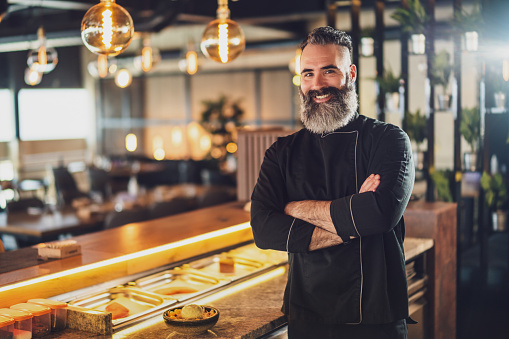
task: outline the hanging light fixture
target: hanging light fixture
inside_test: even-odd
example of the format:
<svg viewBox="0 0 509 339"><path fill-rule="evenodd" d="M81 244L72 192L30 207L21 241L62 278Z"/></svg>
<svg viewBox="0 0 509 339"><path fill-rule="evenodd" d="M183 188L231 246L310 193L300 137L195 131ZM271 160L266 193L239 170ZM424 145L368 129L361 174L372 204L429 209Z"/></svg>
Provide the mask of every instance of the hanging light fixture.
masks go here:
<svg viewBox="0 0 509 339"><path fill-rule="evenodd" d="M158 49L151 46L151 42L150 37L145 37L143 40L143 46L141 52L141 54L135 57L134 62L136 69L140 69L144 72L149 72L161 59L160 53Z"/></svg>
<svg viewBox="0 0 509 339"><path fill-rule="evenodd" d="M132 83L132 74L126 69L121 69L116 73L115 78L115 83L118 87L122 88L126 88L127 87Z"/></svg>
<svg viewBox="0 0 509 339"><path fill-rule="evenodd" d="M187 50L184 51L186 57L180 60L179 60L178 64L179 68L182 72L186 72L190 75L193 75L197 73L199 64L198 57L198 55L195 50L194 43L191 41L189 41L187 46Z"/></svg>
<svg viewBox="0 0 509 339"><path fill-rule="evenodd" d="M218 0L217 19L209 23L202 36L201 45L200 43L202 53L212 60L222 63L226 63L232 61L242 53L245 47L245 39L244 34L241 28L236 22L229 19L230 15L230 11L228 8L228 0Z"/></svg>
<svg viewBox="0 0 509 339"><path fill-rule="evenodd" d="M87 67L89 74L95 78L104 78L110 75L114 75L117 70L117 62L114 57L108 58L108 55L98 55L97 61L90 61Z"/></svg>
<svg viewBox="0 0 509 339"><path fill-rule="evenodd" d="M130 133L126 135L125 140L125 144L126 150L130 152L134 152L137 148L137 138L135 134L134 133Z"/></svg>
<svg viewBox="0 0 509 339"><path fill-rule="evenodd" d="M25 83L31 86L33 86L37 85L41 82L42 78L42 73L38 71L38 65L34 65L33 67L29 67L25 70L24 79Z"/></svg>
<svg viewBox="0 0 509 339"><path fill-rule="evenodd" d="M129 13L122 7L116 4L114 0L101 0L101 2L88 10L83 18L81 25L81 33L82 39L86 47L95 54L102 54L112 56L120 54L129 46L134 34L134 28L133 21Z"/></svg>
<svg viewBox="0 0 509 339"><path fill-rule="evenodd" d="M39 47L35 49L29 51L28 55L27 62L28 67L33 69L41 73L48 73L52 71L56 66L58 62L58 55L57 51L53 48L46 48L46 40L44 28L42 26L37 30L38 42Z"/></svg>

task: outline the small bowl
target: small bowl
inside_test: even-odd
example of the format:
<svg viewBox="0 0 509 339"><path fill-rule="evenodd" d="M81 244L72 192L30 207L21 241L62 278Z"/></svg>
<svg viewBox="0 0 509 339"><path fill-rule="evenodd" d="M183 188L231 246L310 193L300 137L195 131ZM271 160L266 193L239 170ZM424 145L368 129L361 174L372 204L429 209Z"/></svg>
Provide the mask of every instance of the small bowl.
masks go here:
<svg viewBox="0 0 509 339"><path fill-rule="evenodd" d="M203 306L204 310L208 312L212 310L216 311L214 315L208 318L202 319L171 319L169 316L169 312L175 309L168 310L163 313L163 317L166 324L171 330L176 332L180 334L198 334L203 333L207 331L211 328L217 323L219 316L219 311L217 308L210 306Z"/></svg>

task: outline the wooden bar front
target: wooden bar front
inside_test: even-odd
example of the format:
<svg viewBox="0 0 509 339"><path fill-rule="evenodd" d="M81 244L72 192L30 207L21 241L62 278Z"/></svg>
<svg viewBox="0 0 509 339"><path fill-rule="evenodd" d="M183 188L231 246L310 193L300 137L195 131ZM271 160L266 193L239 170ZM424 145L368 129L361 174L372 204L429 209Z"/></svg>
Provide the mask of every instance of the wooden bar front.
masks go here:
<svg viewBox="0 0 509 339"><path fill-rule="evenodd" d="M406 237L429 238L434 239L434 248L428 252L428 261L430 284L429 298L431 313L431 338L436 339L445 339L456 338L456 278L457 262L456 257L457 235L457 216L455 203L435 202L416 201L410 203L405 213Z"/></svg>

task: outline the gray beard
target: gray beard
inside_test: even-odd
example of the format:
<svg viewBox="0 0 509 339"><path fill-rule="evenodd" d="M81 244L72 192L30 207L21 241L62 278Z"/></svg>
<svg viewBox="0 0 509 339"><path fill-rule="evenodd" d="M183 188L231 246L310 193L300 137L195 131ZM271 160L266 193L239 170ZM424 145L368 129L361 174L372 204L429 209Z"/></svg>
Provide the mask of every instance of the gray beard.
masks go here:
<svg viewBox="0 0 509 339"><path fill-rule="evenodd" d="M331 87L323 88L319 91L311 90L305 95L299 87L299 92L301 100L301 120L306 129L317 134L328 133L345 126L351 121L357 112L358 104L358 98L352 82L348 78L346 84L342 89ZM318 95L322 95L327 93L332 93L333 97L326 102L322 103L318 103L314 102L313 98Z"/></svg>

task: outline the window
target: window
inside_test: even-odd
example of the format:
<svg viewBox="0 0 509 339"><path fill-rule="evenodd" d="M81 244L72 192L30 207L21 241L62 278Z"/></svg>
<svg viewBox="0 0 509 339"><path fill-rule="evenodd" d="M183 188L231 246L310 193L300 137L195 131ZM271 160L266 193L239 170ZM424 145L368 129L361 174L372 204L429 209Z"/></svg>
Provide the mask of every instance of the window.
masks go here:
<svg viewBox="0 0 509 339"><path fill-rule="evenodd" d="M0 105L1 103L0 112L0 142L5 142L10 141L15 139L15 127L14 118L13 101L12 92L8 89L0 89Z"/></svg>
<svg viewBox="0 0 509 339"><path fill-rule="evenodd" d="M91 132L93 112L91 108L90 97L88 93L85 89L22 89L19 93L19 106L20 140L44 140L67 139L79 139L86 138Z"/></svg>

